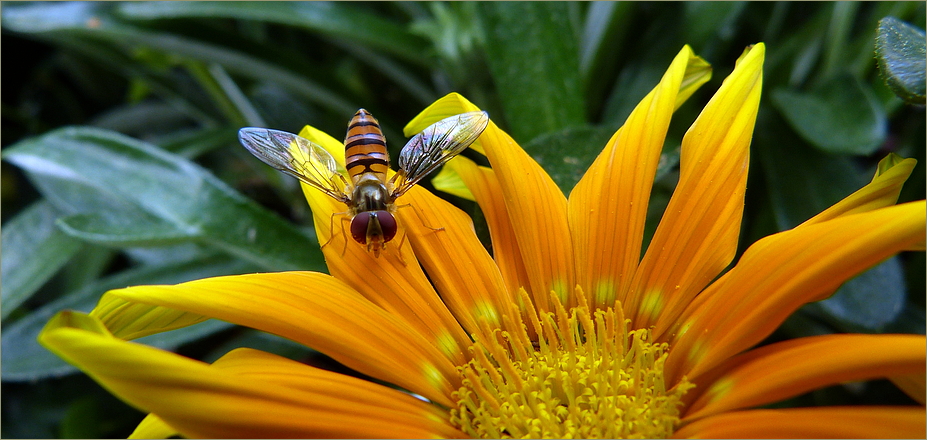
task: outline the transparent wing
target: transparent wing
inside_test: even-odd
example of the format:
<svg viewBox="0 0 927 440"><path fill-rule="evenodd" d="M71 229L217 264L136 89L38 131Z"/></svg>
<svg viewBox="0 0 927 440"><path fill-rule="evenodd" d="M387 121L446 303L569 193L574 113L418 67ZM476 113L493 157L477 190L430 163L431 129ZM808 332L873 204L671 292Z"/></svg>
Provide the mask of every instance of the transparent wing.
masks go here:
<svg viewBox="0 0 927 440"><path fill-rule="evenodd" d="M461 152L474 142L487 127L489 120L488 113L483 111L465 113L446 118L433 124L409 140L400 152L398 160L399 170L394 178L395 182L393 186L392 197L398 197L427 175Z"/></svg>
<svg viewBox="0 0 927 440"><path fill-rule="evenodd" d="M345 203L350 202L350 198L346 193L347 181L343 178L344 171L324 148L300 136L283 131L251 127L246 127L239 130L239 139L242 145L255 156L272 167L296 178L322 191L332 197Z"/></svg>

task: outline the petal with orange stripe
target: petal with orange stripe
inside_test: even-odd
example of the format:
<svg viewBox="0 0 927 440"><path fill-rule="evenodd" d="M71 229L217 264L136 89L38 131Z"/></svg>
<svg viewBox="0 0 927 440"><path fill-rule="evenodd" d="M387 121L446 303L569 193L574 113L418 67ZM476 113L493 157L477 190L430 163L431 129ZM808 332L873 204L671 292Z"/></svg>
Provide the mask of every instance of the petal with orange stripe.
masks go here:
<svg viewBox="0 0 927 440"><path fill-rule="evenodd" d="M882 406L876 407L854 406L852 407L826 407L752 410L726 413L696 421L674 432L673 438L893 438L925 438L925 412L923 407L898 407Z"/></svg>
<svg viewBox="0 0 927 440"><path fill-rule="evenodd" d="M927 358L925 337L921 335L875 335L842 334L800 338L765 346L735 357L718 367L708 386L696 387L692 392L699 396L687 409L682 420L688 421L732 410L753 407L776 402L827 386L847 382L913 374L924 374ZM695 383L705 383L702 377L693 379Z"/></svg>
<svg viewBox="0 0 927 440"><path fill-rule="evenodd" d="M550 292L554 292L563 304L568 304L574 286L573 263L573 253L567 216L567 202L565 196L546 172L507 134L501 130L491 121L481 138L488 158L499 183L506 209L512 222L517 244L523 259L529 282L527 288L538 309L545 312L554 309L548 304Z"/></svg>
<svg viewBox="0 0 927 440"><path fill-rule="evenodd" d="M355 379L353 384L346 378L327 380L338 374L324 372L290 361L263 359L237 371L227 371L165 351L117 339L92 323L93 318L79 313L63 312L47 324L39 339L47 347L79 367L112 392L137 408L154 413L167 424L185 436L211 438L364 437L362 438L457 436L456 430L446 425L435 411L410 396L384 388ZM249 368L256 374L242 375ZM305 381L325 376L324 380ZM280 375L284 369L290 377Z"/></svg>
<svg viewBox="0 0 927 440"><path fill-rule="evenodd" d="M896 204L903 185L910 175L918 161L910 158L905 159L893 153L891 153L879 162L876 173L871 182L844 199L806 221L799 226L823 222L840 216L869 211Z"/></svg>
<svg viewBox="0 0 927 440"><path fill-rule="evenodd" d="M519 251L522 256L529 283L526 287L539 309L546 311L551 309L548 305L549 294L552 290L566 304L574 285L572 247L566 213L566 198L546 172L509 136L491 121L479 140L480 145L473 148L482 147L498 180L506 210L512 222ZM420 129L433 121L449 115L478 110L474 105L458 94L450 94L428 107L406 127L407 134Z"/></svg>
<svg viewBox="0 0 927 440"><path fill-rule="evenodd" d="M700 300L684 314L674 326L662 330L674 336L666 366L668 376L677 379L683 375L694 377L716 366L724 360L756 344L774 331L777 326L801 305L826 298L841 284L866 269L924 239L925 201L919 201L841 217L817 224L809 225L766 237L748 248L736 266L714 283L699 296Z"/></svg>
<svg viewBox="0 0 927 440"><path fill-rule="evenodd" d="M693 298L730 263L735 254L743 210L751 138L759 104L762 82L762 69L765 52L764 44L756 44L745 54L687 132L682 142L680 162L680 179L637 272L625 304L626 314L637 328L645 328L661 322L674 322Z"/></svg>
<svg viewBox="0 0 927 440"><path fill-rule="evenodd" d="M468 187L480 207L488 226L492 243L493 257L503 277L506 287L508 301L517 301L516 293L518 289L528 285L529 280L521 254L516 241L514 228L505 206L497 177L491 168L477 166L475 162L464 157L458 157L448 163L447 167L453 169Z"/></svg>
<svg viewBox="0 0 927 440"><path fill-rule="evenodd" d="M412 187L402 199L409 207L399 207L397 214L404 225L416 254L446 304L469 333L481 333L480 321L484 321L492 328L501 328L503 315L512 315L511 299L498 267L477 237L471 219L464 212L420 187Z"/></svg>
<svg viewBox="0 0 927 440"><path fill-rule="evenodd" d="M625 300L619 292L626 292L639 262L645 221L653 181L671 117L677 103L678 92L684 81L688 66L702 62L687 45L677 55L661 81L635 108L623 126L612 138L571 192L569 200L569 219L574 251L577 281L595 307L613 307L616 299ZM709 78L699 72L702 83Z"/></svg>
<svg viewBox="0 0 927 440"><path fill-rule="evenodd" d="M210 278L169 286L140 286L111 291L109 294L131 301L170 308L215 318L269 332L309 346L356 370L400 386L444 404L450 403L451 392L459 385L455 367L440 349L398 318L370 302L344 283L328 275L310 272L284 272Z"/></svg>

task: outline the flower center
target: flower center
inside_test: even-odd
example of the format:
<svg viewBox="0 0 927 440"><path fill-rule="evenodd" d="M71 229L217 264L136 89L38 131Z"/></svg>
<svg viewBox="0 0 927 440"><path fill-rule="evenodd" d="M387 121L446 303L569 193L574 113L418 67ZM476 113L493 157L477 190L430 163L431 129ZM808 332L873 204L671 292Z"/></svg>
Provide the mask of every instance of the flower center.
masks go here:
<svg viewBox="0 0 927 440"><path fill-rule="evenodd" d="M476 340L471 347L474 359L459 368L464 384L455 394L459 405L451 411L451 422L472 437L485 438L665 438L670 436L679 420L680 399L693 385L685 381L667 391L664 383L663 370L668 345L649 343L651 335L648 329L630 331L620 309L595 310L592 315L585 305L574 307L568 311L552 296L556 311L538 314L532 308L526 313L538 340L529 339L526 326L519 321L506 330L492 330L490 340ZM586 304L579 292L578 304Z"/></svg>

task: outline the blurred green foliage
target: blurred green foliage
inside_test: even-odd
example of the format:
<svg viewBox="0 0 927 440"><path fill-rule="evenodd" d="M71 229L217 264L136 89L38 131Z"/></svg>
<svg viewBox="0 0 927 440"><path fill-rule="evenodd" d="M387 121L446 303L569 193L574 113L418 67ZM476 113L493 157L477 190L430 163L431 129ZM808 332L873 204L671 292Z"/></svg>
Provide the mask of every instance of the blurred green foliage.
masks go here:
<svg viewBox="0 0 927 440"><path fill-rule="evenodd" d="M310 223L311 217L297 184L251 157L235 140L240 126L255 125L296 132L307 123L338 137L356 108L365 107L378 117L394 149L402 146L401 127L433 100L456 90L483 108L549 170L566 193L639 100L655 85L674 55L686 43L715 67L713 79L676 113L664 152L672 165L683 134L747 45L767 43L763 101L755 133L741 248L763 236L794 226L867 183L878 161L890 152L920 160L900 200L924 199L925 120L922 106L908 105L891 91L923 104L924 2L696 2L692 3L416 2L111 2L2 3L3 58L2 289L2 436L26 438L126 436L142 416L36 344L34 337L47 319L63 307L88 311L106 289L134 284L169 283L223 274L294 269L325 270ZM924 332L924 253L896 256L846 284L833 298L800 310L772 337L780 339L827 332ZM208 361L236 346L252 346L310 362L327 362L315 353L275 338L220 323L205 323L145 342ZM895 402L903 398L880 382L869 387L823 390L801 398L800 402ZM660 172L649 229L656 224L675 182L676 172ZM485 231L475 205L447 196L476 217L478 230ZM876 57L877 30L882 26L880 57Z"/></svg>

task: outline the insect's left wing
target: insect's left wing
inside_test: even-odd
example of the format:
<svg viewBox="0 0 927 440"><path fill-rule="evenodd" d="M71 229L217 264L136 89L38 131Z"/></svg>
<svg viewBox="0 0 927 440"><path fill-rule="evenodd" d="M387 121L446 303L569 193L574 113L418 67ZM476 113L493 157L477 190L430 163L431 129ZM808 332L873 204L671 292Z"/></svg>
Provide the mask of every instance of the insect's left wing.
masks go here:
<svg viewBox="0 0 927 440"><path fill-rule="evenodd" d="M350 198L346 193L347 183L343 176L345 171L324 148L300 136L283 131L251 127L246 127L239 130L239 139L242 145L255 156L272 167L296 178L322 191L332 197L345 203L350 203Z"/></svg>
<svg viewBox="0 0 927 440"><path fill-rule="evenodd" d="M489 120L488 113L484 111L476 111L461 114L446 118L433 124L409 140L400 152L398 160L399 167L392 193L393 198L398 197L427 175L464 150L478 138L488 125Z"/></svg>

